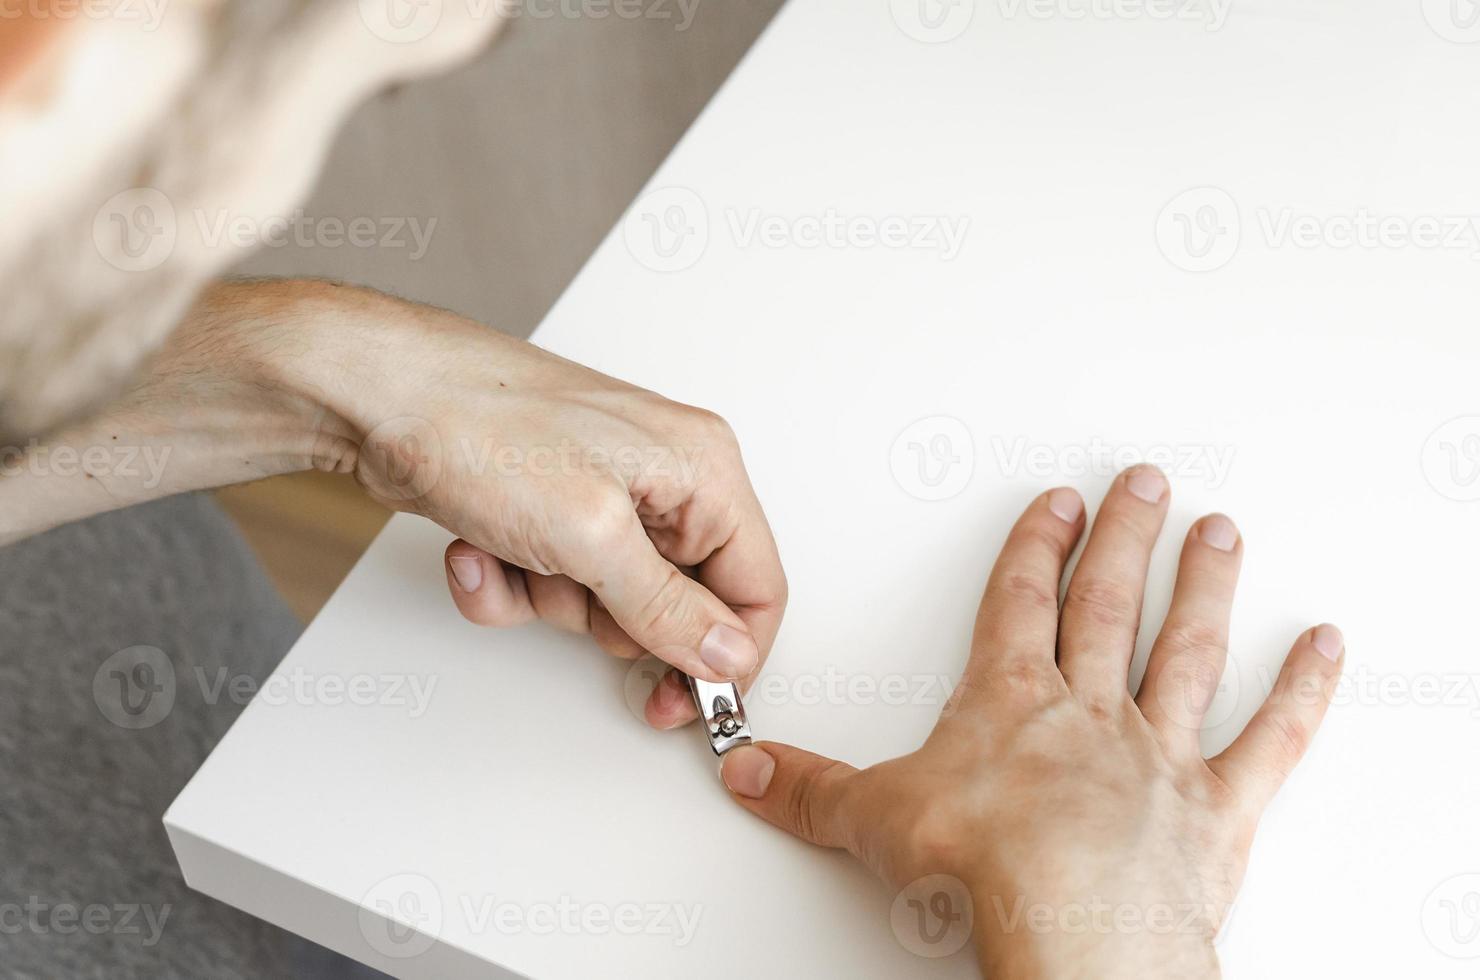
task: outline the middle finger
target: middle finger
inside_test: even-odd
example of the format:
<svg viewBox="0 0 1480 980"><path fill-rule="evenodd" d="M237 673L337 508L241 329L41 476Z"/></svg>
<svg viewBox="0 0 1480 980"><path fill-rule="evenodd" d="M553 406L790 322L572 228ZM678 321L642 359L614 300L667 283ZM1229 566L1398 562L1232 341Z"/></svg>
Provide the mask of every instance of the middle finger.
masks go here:
<svg viewBox="0 0 1480 980"><path fill-rule="evenodd" d="M1114 481L1097 515L1083 554L1071 578L1060 618L1058 664L1071 690L1099 700L1127 693L1129 666L1134 650L1151 552L1168 511L1169 489L1165 476L1155 466L1141 465L1123 472Z"/></svg>

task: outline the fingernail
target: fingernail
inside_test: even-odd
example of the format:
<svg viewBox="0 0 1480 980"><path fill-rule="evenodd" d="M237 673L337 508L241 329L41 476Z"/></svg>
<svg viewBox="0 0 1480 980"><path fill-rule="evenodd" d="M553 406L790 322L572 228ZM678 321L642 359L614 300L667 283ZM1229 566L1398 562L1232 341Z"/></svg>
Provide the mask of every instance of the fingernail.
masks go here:
<svg viewBox="0 0 1480 980"><path fill-rule="evenodd" d="M467 556L449 558L449 562L455 579L462 590L469 593L476 592L481 585L483 578L482 562L479 558Z"/></svg>
<svg viewBox="0 0 1480 980"><path fill-rule="evenodd" d="M721 769L722 780L729 790L741 796L758 800L763 797L772 779L775 769L775 760L763 750L754 746L742 746L731 751L725 755Z"/></svg>
<svg viewBox="0 0 1480 980"><path fill-rule="evenodd" d="M1079 495L1073 490L1066 488L1057 488L1049 492L1048 502L1050 511L1066 523L1075 524L1079 519L1083 510L1083 504Z"/></svg>
<svg viewBox="0 0 1480 980"><path fill-rule="evenodd" d="M1133 495L1151 504L1159 503L1166 490L1167 484L1164 475L1154 466L1145 465L1136 468L1129 473L1126 480L1126 487Z"/></svg>
<svg viewBox="0 0 1480 980"><path fill-rule="evenodd" d="M711 628L702 641L699 652L701 660L712 670L727 679L737 679L748 675L755 670L758 660L758 650L752 638L746 633L724 624L716 624Z"/></svg>
<svg viewBox="0 0 1480 980"><path fill-rule="evenodd" d="M673 727L679 722L673 717L678 714L688 693L686 683L680 674L670 671L660 682L654 690L651 703L651 713L657 715L656 726L665 729Z"/></svg>
<svg viewBox="0 0 1480 980"><path fill-rule="evenodd" d="M1238 530L1230 519L1220 513L1204 518L1199 530L1199 535L1203 542L1219 550L1230 552L1235 548L1238 538Z"/></svg>
<svg viewBox="0 0 1480 980"><path fill-rule="evenodd" d="M1341 632L1336 626L1329 624L1321 624L1313 630L1312 642L1317 651L1329 660L1335 662L1339 660L1344 649L1344 638Z"/></svg>

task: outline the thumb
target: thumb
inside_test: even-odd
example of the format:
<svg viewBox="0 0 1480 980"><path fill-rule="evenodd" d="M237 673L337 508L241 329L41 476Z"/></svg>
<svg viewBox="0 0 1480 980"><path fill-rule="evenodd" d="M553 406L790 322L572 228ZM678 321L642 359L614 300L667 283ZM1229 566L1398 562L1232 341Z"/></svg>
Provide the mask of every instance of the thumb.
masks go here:
<svg viewBox="0 0 1480 980"><path fill-rule="evenodd" d="M617 625L636 643L660 659L694 677L716 683L742 679L756 672L760 658L758 646L743 620L731 608L700 583L687 576L659 552L634 512L620 535L606 545L594 549L577 579L593 591Z"/></svg>
<svg viewBox="0 0 1480 980"><path fill-rule="evenodd" d="M855 813L847 790L858 772L855 767L786 745L770 742L734 748L722 758L721 779L737 802L766 821L806 841L820 846L853 849Z"/></svg>

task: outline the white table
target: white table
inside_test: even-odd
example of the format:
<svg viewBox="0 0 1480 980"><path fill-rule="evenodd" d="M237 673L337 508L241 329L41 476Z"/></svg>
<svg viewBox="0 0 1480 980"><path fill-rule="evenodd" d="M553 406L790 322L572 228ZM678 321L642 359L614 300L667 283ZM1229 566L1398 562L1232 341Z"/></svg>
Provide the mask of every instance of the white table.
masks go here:
<svg viewBox="0 0 1480 980"><path fill-rule="evenodd" d="M1479 28L1446 19L1449 4L1244 0L1218 20L1157 19L1131 3L1080 20L1026 1L793 0L548 318L536 340L569 357L727 415L737 430L784 552L794 597L765 685L749 706L756 732L868 765L916 746L962 663L979 588L1008 523L1036 490L1071 482L1094 500L1110 478L1096 447L1166 462L1176 498L1148 597L1147 626L1160 622L1179 538L1197 514L1218 507L1237 517L1248 543L1230 666L1204 746L1223 746L1251 713L1296 632L1328 618L1349 636L1349 681L1308 759L1270 810L1222 950L1231 976L1471 976L1479 953L1480 690L1473 611L1480 528L1480 331L1480 240L1462 218L1480 213ZM440 529L397 517L278 671L284 687L250 706L165 817L187 879L196 888L399 976L615 976L972 976L969 956L922 960L889 927L890 894L841 856L810 850L737 811L721 793L699 733L652 734L628 712L624 669L579 641L536 628L496 634L460 622L444 592ZM288 697L294 677L321 685ZM435 685L423 705L409 682Z"/></svg>

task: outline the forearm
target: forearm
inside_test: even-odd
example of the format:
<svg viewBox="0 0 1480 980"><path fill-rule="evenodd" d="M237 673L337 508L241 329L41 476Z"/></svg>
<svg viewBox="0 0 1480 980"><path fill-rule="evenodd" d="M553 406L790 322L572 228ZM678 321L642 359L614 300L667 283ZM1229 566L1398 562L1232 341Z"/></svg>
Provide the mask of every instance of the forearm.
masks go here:
<svg viewBox="0 0 1480 980"><path fill-rule="evenodd" d="M24 445L0 448L0 545L71 521L174 494L249 481L315 467L333 469L352 464L353 433L335 413L325 410L310 392L284 384L280 359L287 355L283 338L304 305L312 305L321 317L328 308L321 298L306 304L306 295L323 293L328 286L292 282L219 283L205 292L140 381L123 397L96 416Z"/></svg>

